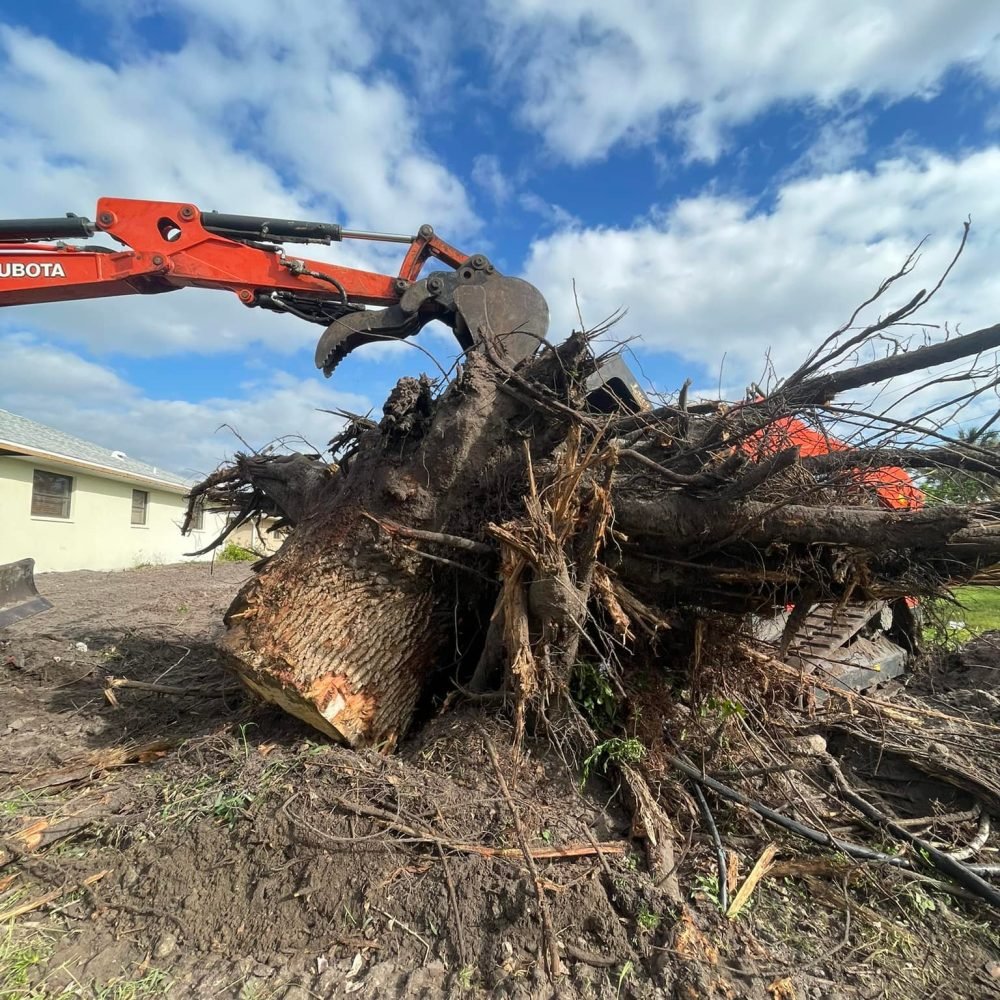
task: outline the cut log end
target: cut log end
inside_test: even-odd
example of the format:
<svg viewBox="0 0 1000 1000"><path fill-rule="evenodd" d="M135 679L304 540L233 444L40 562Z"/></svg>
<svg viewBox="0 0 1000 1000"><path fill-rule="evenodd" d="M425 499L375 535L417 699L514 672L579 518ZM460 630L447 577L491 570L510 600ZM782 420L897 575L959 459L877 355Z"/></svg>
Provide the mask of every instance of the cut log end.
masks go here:
<svg viewBox="0 0 1000 1000"><path fill-rule="evenodd" d="M284 564L267 569L245 586L226 619L230 629L221 644L237 676L257 696L280 707L326 735L354 747L392 746L406 730L436 662L443 638L433 622L434 595L427 582L406 573L394 573L391 580L374 549L365 561L367 566L354 565L327 550L326 571L320 574L291 555ZM312 564L311 548L298 545L298 553Z"/></svg>

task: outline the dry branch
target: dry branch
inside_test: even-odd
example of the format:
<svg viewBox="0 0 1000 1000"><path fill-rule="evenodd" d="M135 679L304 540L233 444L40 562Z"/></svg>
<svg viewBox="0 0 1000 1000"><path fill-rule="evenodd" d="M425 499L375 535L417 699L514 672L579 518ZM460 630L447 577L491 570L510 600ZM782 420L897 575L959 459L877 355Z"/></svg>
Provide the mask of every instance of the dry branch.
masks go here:
<svg viewBox="0 0 1000 1000"><path fill-rule="evenodd" d="M459 853L470 854L486 858L514 859L523 856L522 848L503 848L474 843L468 843L442 837L431 831L403 822L398 816L377 807L336 796L334 801L341 808L357 815L381 821L391 830L413 840ZM628 849L627 843L616 841L528 848L528 852L534 860L569 860L602 854L621 855Z"/></svg>
<svg viewBox="0 0 1000 1000"><path fill-rule="evenodd" d="M559 954L558 941L556 937L542 883L531 852L528 846L519 811L512 797L492 740L484 728L480 727L480 732L492 764L499 786L510 811L516 835L524 858L533 881L543 934L547 968L550 980L554 982L563 972Z"/></svg>
<svg viewBox="0 0 1000 1000"><path fill-rule="evenodd" d="M813 404L824 404L847 391L883 382L898 376L935 367L954 361L977 356L1000 347L1000 324L958 337L946 341L909 351L904 351L872 362L810 378L786 390L793 405L801 407Z"/></svg>

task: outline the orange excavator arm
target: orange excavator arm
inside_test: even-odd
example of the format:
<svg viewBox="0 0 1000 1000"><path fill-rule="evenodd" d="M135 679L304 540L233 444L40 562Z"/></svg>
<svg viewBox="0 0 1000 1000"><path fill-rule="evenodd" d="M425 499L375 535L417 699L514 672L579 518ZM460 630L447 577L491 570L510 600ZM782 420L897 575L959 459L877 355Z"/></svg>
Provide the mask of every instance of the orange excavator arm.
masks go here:
<svg viewBox="0 0 1000 1000"><path fill-rule="evenodd" d="M135 294L157 294L190 286L233 292L245 306L281 312L328 327L317 347L316 364L328 376L342 357L365 342L411 336L434 318L451 326L463 349L474 346L485 324L498 334L513 338L504 344L515 359L531 353L548 331L548 309L540 293L526 282L499 274L484 255L465 255L436 236L432 227L423 225L414 236L348 230L337 224L203 212L192 204L102 197L94 221L82 217L0 220L0 307ZM285 244L329 243L356 239L408 245L396 276L289 256ZM127 249L71 244L67 240L84 240L103 232ZM421 271L432 257L451 269L420 278Z"/></svg>

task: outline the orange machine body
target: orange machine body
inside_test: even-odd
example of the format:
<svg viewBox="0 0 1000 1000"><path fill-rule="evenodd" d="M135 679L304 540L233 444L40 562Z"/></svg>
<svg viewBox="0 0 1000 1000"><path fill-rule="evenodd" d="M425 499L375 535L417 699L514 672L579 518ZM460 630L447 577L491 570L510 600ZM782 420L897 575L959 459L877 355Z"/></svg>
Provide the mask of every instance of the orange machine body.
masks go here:
<svg viewBox="0 0 1000 1000"><path fill-rule="evenodd" d="M786 417L778 420L765 429L746 439L741 446L744 452L757 458L769 456L790 447L797 447L802 458L850 450L850 446L810 427L796 418ZM922 508L925 500L924 495L904 469L895 465L871 469L850 469L851 478L858 484L873 489L881 504L886 508L902 510Z"/></svg>

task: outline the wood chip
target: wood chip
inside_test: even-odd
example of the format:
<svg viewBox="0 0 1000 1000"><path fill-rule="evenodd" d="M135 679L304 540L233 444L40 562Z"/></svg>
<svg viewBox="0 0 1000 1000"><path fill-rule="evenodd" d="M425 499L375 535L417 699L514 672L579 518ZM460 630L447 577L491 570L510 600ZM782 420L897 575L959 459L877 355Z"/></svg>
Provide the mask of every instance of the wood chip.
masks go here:
<svg viewBox="0 0 1000 1000"><path fill-rule="evenodd" d="M106 869L88 877L78 884L66 886L56 889L4 911L0 912L0 923L6 922L38 909L52 902L77 890L94 884L108 874L111 869Z"/></svg>
<svg viewBox="0 0 1000 1000"><path fill-rule="evenodd" d="M748 902L761 879L767 874L771 867L778 848L776 844L771 843L767 845L748 875L746 879L733 899L726 913L727 918L731 920L736 918Z"/></svg>

